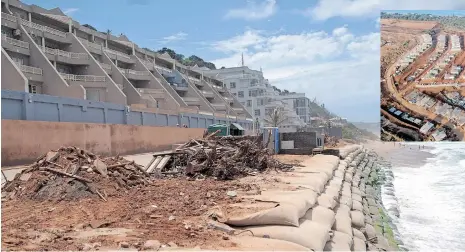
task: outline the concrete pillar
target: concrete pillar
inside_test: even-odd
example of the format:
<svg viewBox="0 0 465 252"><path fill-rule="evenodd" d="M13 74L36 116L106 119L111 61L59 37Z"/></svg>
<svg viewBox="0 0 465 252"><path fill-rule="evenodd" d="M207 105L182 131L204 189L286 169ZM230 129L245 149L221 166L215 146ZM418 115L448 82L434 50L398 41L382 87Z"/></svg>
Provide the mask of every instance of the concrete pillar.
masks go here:
<svg viewBox="0 0 465 252"><path fill-rule="evenodd" d="M109 40L105 39L105 48L108 48L108 41Z"/></svg>
<svg viewBox="0 0 465 252"><path fill-rule="evenodd" d="M68 24L68 29L69 33L72 33L72 20L70 17Z"/></svg>
<svg viewBox="0 0 465 252"><path fill-rule="evenodd" d="M132 45L132 55L135 55L135 46L133 42Z"/></svg>
<svg viewBox="0 0 465 252"><path fill-rule="evenodd" d="M28 21L32 22L32 16L30 12L28 12Z"/></svg>
<svg viewBox="0 0 465 252"><path fill-rule="evenodd" d="M56 69L56 61L53 61L53 64Z"/></svg>
<svg viewBox="0 0 465 252"><path fill-rule="evenodd" d="M42 33L41 41L43 50L45 50L45 39Z"/></svg>
<svg viewBox="0 0 465 252"><path fill-rule="evenodd" d="M94 34L91 34L91 38L92 42L95 42L95 38Z"/></svg>

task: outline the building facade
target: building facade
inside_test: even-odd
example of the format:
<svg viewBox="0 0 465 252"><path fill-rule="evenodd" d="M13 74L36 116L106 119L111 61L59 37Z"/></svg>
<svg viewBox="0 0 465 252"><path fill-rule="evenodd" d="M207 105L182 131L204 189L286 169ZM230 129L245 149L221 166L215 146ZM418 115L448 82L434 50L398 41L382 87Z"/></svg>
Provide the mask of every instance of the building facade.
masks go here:
<svg viewBox="0 0 465 252"><path fill-rule="evenodd" d="M35 5L28 5L16 0L1 0L2 34L2 72L7 74L2 74L2 88L11 90L122 104L135 108L168 110L180 112L212 114L232 119L252 119L247 110L228 90L220 80L205 76L191 67L182 65L167 54L160 54L140 47L123 35L115 36L108 32L99 32L89 25L82 25L66 15L58 8L47 10Z"/></svg>
<svg viewBox="0 0 465 252"><path fill-rule="evenodd" d="M295 130L300 127L305 125L306 121L309 121L309 102L304 93L280 95L280 92L275 89L263 75L262 71L253 70L245 66L238 67L226 68L213 70L202 68L197 69L203 72L204 76L220 79L226 86L229 90L248 111L254 117L254 121L258 120L261 126L273 126L268 123L270 115L276 107L284 110L284 117L288 119L280 124L280 128Z"/></svg>

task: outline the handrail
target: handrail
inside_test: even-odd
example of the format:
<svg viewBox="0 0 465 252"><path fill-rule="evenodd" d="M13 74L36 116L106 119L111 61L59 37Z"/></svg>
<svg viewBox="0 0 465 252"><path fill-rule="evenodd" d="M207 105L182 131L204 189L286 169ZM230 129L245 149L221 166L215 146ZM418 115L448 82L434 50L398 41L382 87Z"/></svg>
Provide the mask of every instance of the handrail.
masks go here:
<svg viewBox="0 0 465 252"><path fill-rule="evenodd" d="M38 68L30 66L24 65L17 63L16 64L20 69L20 70L24 72L33 74L42 75L43 73L42 69L40 68Z"/></svg>
<svg viewBox="0 0 465 252"><path fill-rule="evenodd" d="M105 63L101 63L99 64L103 67L102 68L109 70L111 70L111 65Z"/></svg>
<svg viewBox="0 0 465 252"><path fill-rule="evenodd" d="M79 38L79 40L86 45L95 49L99 49L98 50L102 49L102 45L92 42L82 38Z"/></svg>
<svg viewBox="0 0 465 252"><path fill-rule="evenodd" d="M33 22L22 19L21 20L21 24L26 26L40 30L44 32L48 32L55 35L66 38L66 32L64 32L54 29L50 27L41 25Z"/></svg>
<svg viewBox="0 0 465 252"><path fill-rule="evenodd" d="M2 12L1 15L1 17L12 22L17 22L17 20L15 16L7 13Z"/></svg>
<svg viewBox="0 0 465 252"><path fill-rule="evenodd" d="M141 76L148 76L149 74L149 72L147 71L138 71L130 69L119 68L120 72L124 74L131 74Z"/></svg>
<svg viewBox="0 0 465 252"><path fill-rule="evenodd" d="M131 59L129 55L119 52L118 51L107 48L104 48L105 51L109 53L114 54L118 56L120 56L127 59Z"/></svg>
<svg viewBox="0 0 465 252"><path fill-rule="evenodd" d="M169 72L170 74L172 71L172 70L165 67L160 67L162 66L155 65L155 68L165 71Z"/></svg>
<svg viewBox="0 0 465 252"><path fill-rule="evenodd" d="M56 49L45 47L44 51L47 53L64 57L78 59L88 59L88 54L84 53L78 53L65 51L58 49Z"/></svg>
<svg viewBox="0 0 465 252"><path fill-rule="evenodd" d="M61 76L66 80L75 81L94 82L105 82L106 80L106 76L102 76L86 75L76 75L72 74L60 73Z"/></svg>
<svg viewBox="0 0 465 252"><path fill-rule="evenodd" d="M6 34L2 34L2 40L4 40L8 43L16 46L24 48L29 49L29 43L27 42L15 39L12 38L7 36Z"/></svg>

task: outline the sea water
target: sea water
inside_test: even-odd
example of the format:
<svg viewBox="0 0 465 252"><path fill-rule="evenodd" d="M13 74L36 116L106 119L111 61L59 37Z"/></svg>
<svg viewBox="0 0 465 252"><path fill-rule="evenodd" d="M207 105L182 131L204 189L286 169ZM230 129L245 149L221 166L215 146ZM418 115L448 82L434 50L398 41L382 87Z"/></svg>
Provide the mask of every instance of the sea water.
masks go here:
<svg viewBox="0 0 465 252"><path fill-rule="evenodd" d="M387 175L386 183L382 189L382 201L396 228L395 232L405 245L401 246L412 251L441 250L457 251L465 249L465 143L425 143L424 145L430 148L420 150L432 154L425 160L420 160L422 155L415 155L415 151L399 151L397 160L395 156L391 162L392 166L385 169L392 171L391 175ZM412 144L413 149L418 148L418 144Z"/></svg>

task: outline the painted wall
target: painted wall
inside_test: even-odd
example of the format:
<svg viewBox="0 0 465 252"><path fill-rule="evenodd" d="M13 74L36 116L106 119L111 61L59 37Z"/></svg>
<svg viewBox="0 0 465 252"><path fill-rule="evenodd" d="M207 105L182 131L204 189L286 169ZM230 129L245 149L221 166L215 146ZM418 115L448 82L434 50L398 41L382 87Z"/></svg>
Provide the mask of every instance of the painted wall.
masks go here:
<svg viewBox="0 0 465 252"><path fill-rule="evenodd" d="M1 161L3 166L27 164L32 162L44 153L62 146L74 146L85 149L97 154L104 155L129 154L144 153L171 149L173 144L183 143L193 138L202 137L204 129L196 128L159 127L109 124L76 123L32 121L16 120L2 120L2 137L1 141L2 147L2 157Z"/></svg>
<svg viewBox="0 0 465 252"><path fill-rule="evenodd" d="M104 123L113 124L122 124L152 126L173 126L185 124L190 128L205 128L209 125L221 121L226 122L226 118L220 118L210 115L186 113L182 114L156 113L140 111L131 111L129 107L123 105L110 103L98 102L80 99L75 99L60 97L7 90L2 90L1 94L2 98L2 119L13 120L45 121L60 122ZM252 125L250 121L240 120L236 121L246 129L251 129Z"/></svg>

